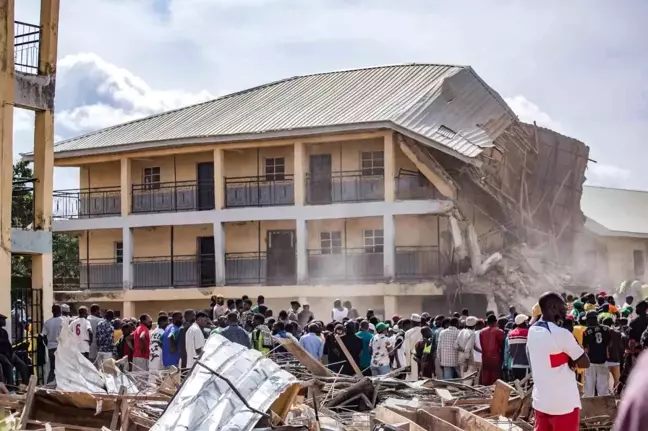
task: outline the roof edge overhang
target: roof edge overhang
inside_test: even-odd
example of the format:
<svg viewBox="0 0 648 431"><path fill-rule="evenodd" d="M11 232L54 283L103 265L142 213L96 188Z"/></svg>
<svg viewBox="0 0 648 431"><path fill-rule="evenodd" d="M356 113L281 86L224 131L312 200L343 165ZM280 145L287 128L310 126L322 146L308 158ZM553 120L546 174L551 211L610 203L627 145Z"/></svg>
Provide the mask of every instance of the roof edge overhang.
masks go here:
<svg viewBox="0 0 648 431"><path fill-rule="evenodd" d="M53 153L55 160L121 153L160 149L194 145L205 145L221 143L232 143L291 138L305 138L326 135L332 135L356 132L360 133L388 129L395 131L418 141L430 147L454 157L466 163L479 167L483 163L475 157L468 157L429 138L398 125L391 121L380 121L376 122L345 124L314 127L232 135L208 136L146 142L141 142L124 145L58 152ZM20 154L23 161L34 162L34 153Z"/></svg>
<svg viewBox="0 0 648 431"><path fill-rule="evenodd" d="M612 230L597 222L593 219L587 216L586 218L585 228L592 233L599 236L604 237L634 238L643 239L648 239L648 232L636 232L622 231Z"/></svg>

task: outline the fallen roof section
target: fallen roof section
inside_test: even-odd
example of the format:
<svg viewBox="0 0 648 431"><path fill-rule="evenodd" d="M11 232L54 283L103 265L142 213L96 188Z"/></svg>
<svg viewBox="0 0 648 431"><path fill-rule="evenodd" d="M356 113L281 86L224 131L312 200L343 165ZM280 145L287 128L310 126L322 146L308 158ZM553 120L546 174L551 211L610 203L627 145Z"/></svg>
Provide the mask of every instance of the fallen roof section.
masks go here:
<svg viewBox="0 0 648 431"><path fill-rule="evenodd" d="M246 407L246 403L254 409L265 412L282 393L294 385L299 385L295 376L283 370L274 362L259 352L231 342L219 335L211 335L200 358L189 376L168 406L165 412L151 429L157 431L181 429L196 431L203 430L227 429L244 431L252 429L262 416ZM229 380L237 390L232 389L225 379Z"/></svg>
<svg viewBox="0 0 648 431"><path fill-rule="evenodd" d="M499 94L489 87L470 67L432 64L405 64L323 73L289 78L218 98L214 100L104 129L58 143L55 147L55 158L61 158L193 144L279 138L390 128L457 157L473 158L492 145L495 139L517 118Z"/></svg>

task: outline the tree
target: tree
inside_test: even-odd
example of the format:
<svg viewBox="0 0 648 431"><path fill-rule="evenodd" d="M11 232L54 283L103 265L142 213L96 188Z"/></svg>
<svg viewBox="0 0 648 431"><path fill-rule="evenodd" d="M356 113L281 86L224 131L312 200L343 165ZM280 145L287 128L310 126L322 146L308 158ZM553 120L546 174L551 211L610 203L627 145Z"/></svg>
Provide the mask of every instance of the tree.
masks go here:
<svg viewBox="0 0 648 431"><path fill-rule="evenodd" d="M28 162L24 161L18 161L13 168L12 213L12 227L19 228L28 228L33 226L34 216L33 185L33 172ZM52 238L53 260L53 275L55 280L77 278L79 273L78 266L78 238L65 234L53 233ZM31 257L27 255L20 255L12 254L12 277L27 278L31 277Z"/></svg>

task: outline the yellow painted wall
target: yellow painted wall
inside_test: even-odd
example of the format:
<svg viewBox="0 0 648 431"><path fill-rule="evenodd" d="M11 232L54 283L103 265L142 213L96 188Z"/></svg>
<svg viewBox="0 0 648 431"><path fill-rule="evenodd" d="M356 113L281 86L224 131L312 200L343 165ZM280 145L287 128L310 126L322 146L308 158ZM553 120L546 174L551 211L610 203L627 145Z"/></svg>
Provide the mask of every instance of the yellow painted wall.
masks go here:
<svg viewBox="0 0 648 431"><path fill-rule="evenodd" d="M438 233L439 221L439 217L432 215L426 215L404 215L395 217L396 243L396 247L407 246L435 246L439 244L439 237Z"/></svg>
<svg viewBox="0 0 648 431"><path fill-rule="evenodd" d="M115 242L122 242L122 231L119 229L106 229L104 230L97 230L89 231L89 257L91 260L100 259L115 259ZM79 241L79 256L80 260L84 260L88 258L87 251L88 232L84 231L81 235Z"/></svg>
<svg viewBox="0 0 648 431"><path fill-rule="evenodd" d="M308 249L321 249L320 238L320 232L328 232L337 231L341 232L342 242L342 247L353 248L359 248L364 247L364 236L363 231L367 229L382 229L383 223L381 217L366 217L362 218L337 219L321 220L313 220L307 222L308 238ZM346 232L346 243L345 240L345 230Z"/></svg>
<svg viewBox="0 0 648 431"><path fill-rule="evenodd" d="M418 169L414 163L404 154L400 148L400 146L396 144L395 147L395 162L396 170L395 174L398 175L400 168L410 171L418 171Z"/></svg>
<svg viewBox="0 0 648 431"><path fill-rule="evenodd" d="M226 223L224 228L226 240L226 252L231 253L254 252L259 250L259 222L241 222L239 223ZM261 247L261 251L266 251L267 245L267 232L274 230L295 230L295 222L290 219L285 221L260 221L261 231L260 241Z"/></svg>
<svg viewBox="0 0 648 431"><path fill-rule="evenodd" d="M384 151L384 140L381 138L372 139L353 141L348 141L337 143L333 143L311 144L306 147L306 152L307 156L318 154L331 154L333 172L344 171L356 171L361 169L361 152L372 151ZM310 166L306 166L307 173Z"/></svg>
<svg viewBox="0 0 648 431"><path fill-rule="evenodd" d="M120 187L120 162L106 162L104 163L87 165L80 168L80 187L83 189L89 188L112 187Z"/></svg>
<svg viewBox="0 0 648 431"><path fill-rule="evenodd" d="M280 147L272 147L256 149L248 149L225 151L224 154L225 177L243 177L265 175L265 164L267 158L272 158L281 157L285 158L285 174L294 174L294 146L282 146Z"/></svg>
<svg viewBox="0 0 648 431"><path fill-rule="evenodd" d="M609 237L604 240L607 247L607 254L609 273L611 278L617 285L622 281L636 278L641 280L646 274L634 274L634 267L633 250L643 250L645 259L648 255L648 239L633 238ZM643 265L648 268L648 261Z"/></svg>

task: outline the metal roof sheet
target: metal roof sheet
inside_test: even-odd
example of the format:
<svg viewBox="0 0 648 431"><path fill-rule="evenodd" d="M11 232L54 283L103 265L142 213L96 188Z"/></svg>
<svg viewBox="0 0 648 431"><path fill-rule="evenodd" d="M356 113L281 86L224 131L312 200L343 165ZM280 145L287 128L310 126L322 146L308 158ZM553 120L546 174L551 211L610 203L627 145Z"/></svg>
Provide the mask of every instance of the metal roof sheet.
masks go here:
<svg viewBox="0 0 648 431"><path fill-rule="evenodd" d="M208 138L207 142L255 139L312 133L316 129L322 132L345 131L374 128L389 127L411 133L425 143L444 147L463 156L475 157L486 147L493 145L495 139L516 117L500 96L483 82L470 67L447 65L421 64L408 64L339 71L294 77L253 88L199 104L111 127L58 143L55 147L56 158L156 147L197 143L200 138Z"/></svg>
<svg viewBox="0 0 648 431"><path fill-rule="evenodd" d="M587 227L601 235L612 236L642 236L648 234L648 220L645 216L648 212L648 191L641 191L591 186L584 186L581 201L581 207L584 214L587 218L593 220L598 226L591 223L586 223ZM601 229L600 226L608 230Z"/></svg>

